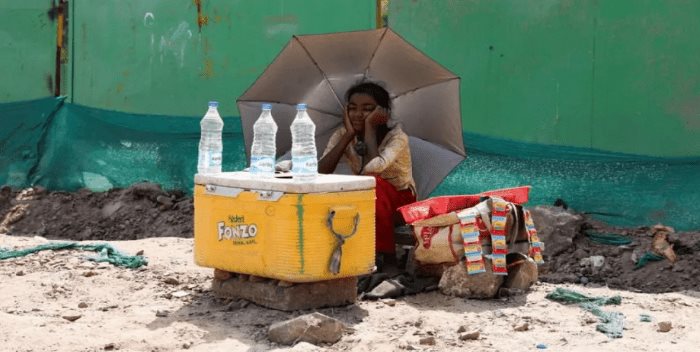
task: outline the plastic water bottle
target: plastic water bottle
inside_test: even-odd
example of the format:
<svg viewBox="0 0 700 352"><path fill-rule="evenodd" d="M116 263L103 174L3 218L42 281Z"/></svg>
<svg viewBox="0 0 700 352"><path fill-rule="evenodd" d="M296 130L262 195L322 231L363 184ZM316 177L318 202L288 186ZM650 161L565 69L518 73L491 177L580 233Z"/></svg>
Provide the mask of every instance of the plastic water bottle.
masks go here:
<svg viewBox="0 0 700 352"><path fill-rule="evenodd" d="M276 146L276 135L278 128L271 114L271 104L262 104L262 111L259 117L253 127L254 136L251 148L250 173L252 177L260 177L267 178L274 177L275 168Z"/></svg>
<svg viewBox="0 0 700 352"><path fill-rule="evenodd" d="M315 141L315 127L306 110L306 104L298 104L296 116L290 127L292 135L292 175L294 180L304 182L313 180L317 176L318 168L317 152Z"/></svg>
<svg viewBox="0 0 700 352"><path fill-rule="evenodd" d="M198 164L197 169L198 173L220 173L222 170L222 132L224 124L218 112L218 102L211 100L208 104L208 109L200 123L201 131L201 136L199 146Z"/></svg>

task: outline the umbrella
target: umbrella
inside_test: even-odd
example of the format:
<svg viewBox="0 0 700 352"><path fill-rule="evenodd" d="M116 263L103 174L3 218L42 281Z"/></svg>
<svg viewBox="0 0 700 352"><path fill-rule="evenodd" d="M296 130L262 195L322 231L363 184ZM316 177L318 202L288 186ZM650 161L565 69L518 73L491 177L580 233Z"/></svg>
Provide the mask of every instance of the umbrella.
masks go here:
<svg viewBox="0 0 700 352"><path fill-rule="evenodd" d="M276 140L278 156L291 150L291 133L289 128L295 116L296 103L306 103L310 117L316 125L316 140L318 152L322 153L333 131L342 125L344 94L349 87L363 79L381 83L389 92L393 101L392 119L389 124L400 122L409 139L413 164L413 175L416 182L419 199L426 198L460 161L465 159L460 109L459 77L432 60L390 29L383 29L314 35L294 36L262 74L237 101L241 117L247 155L252 142L253 125L260 113L260 102L273 103L273 116L279 127Z"/></svg>

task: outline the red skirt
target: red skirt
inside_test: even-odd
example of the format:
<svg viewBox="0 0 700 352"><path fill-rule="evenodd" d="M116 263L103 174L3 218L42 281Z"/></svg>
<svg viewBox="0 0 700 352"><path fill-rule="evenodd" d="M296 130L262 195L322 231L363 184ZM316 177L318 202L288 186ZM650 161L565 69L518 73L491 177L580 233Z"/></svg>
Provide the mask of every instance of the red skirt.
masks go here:
<svg viewBox="0 0 700 352"><path fill-rule="evenodd" d="M375 209L376 215L375 220L376 242L376 251L380 253L395 253L394 230L394 225L402 216L396 211L400 207L415 202L416 198L412 191L409 189L398 191L392 184L380 177L375 176L376 182L376 192Z"/></svg>

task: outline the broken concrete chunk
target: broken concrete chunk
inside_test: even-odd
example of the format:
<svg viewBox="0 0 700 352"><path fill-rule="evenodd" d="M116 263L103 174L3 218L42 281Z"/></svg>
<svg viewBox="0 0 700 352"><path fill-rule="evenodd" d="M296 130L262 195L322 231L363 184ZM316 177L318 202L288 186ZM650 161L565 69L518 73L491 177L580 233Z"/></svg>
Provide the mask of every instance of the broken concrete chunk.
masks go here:
<svg viewBox="0 0 700 352"><path fill-rule="evenodd" d="M521 332L530 330L529 329L529 325L528 323L524 323L519 325L514 326L514 331Z"/></svg>
<svg viewBox="0 0 700 352"><path fill-rule="evenodd" d="M173 201L170 197L162 195L160 195L156 197L156 202L166 207L167 208L169 208L173 206Z"/></svg>
<svg viewBox="0 0 700 352"><path fill-rule="evenodd" d="M393 280L387 280L382 282L371 291L365 295L365 298L370 299L388 298L400 296L402 294L404 287L399 283Z"/></svg>
<svg viewBox="0 0 700 352"><path fill-rule="evenodd" d="M434 336L430 336L419 339L419 343L422 345L431 345L431 346L436 344L436 341Z"/></svg>
<svg viewBox="0 0 700 352"><path fill-rule="evenodd" d="M536 206L529 209L536 227L540 240L546 244L543 254L547 257L555 256L569 249L573 244L573 238L579 233L584 222L583 216L572 213L560 207L552 206Z"/></svg>
<svg viewBox="0 0 700 352"><path fill-rule="evenodd" d="M325 343L334 343L340 340L345 329L345 324L336 319L332 318L320 313L317 312L301 316L296 318L271 325L268 331L268 338L273 342L285 345L291 345L297 342L307 342L315 345Z"/></svg>
<svg viewBox="0 0 700 352"><path fill-rule="evenodd" d="M214 269L214 278L219 280L224 281L229 279L233 276L230 272L218 269Z"/></svg>
<svg viewBox="0 0 700 352"><path fill-rule="evenodd" d="M178 298L182 298L189 295L189 293L184 291L177 291L172 293L172 297Z"/></svg>
<svg viewBox="0 0 700 352"><path fill-rule="evenodd" d="M178 285L180 284L179 280L178 280L174 277L171 276L166 278L162 281L166 284L174 285Z"/></svg>
<svg viewBox="0 0 700 352"><path fill-rule="evenodd" d="M83 315L68 313L70 314L63 315L62 318L71 322L73 322L81 318L82 316Z"/></svg>
<svg viewBox="0 0 700 352"><path fill-rule="evenodd" d="M452 266L445 271L439 283L439 288L442 293L446 295L467 298L485 299L495 297L504 280L503 276L493 274L491 269L492 265L490 259L485 259L485 264L486 272L472 275L468 274L464 263Z"/></svg>
<svg viewBox="0 0 700 352"><path fill-rule="evenodd" d="M479 330L468 333L465 333L460 335L459 338L461 341L472 340L476 340L479 338L480 334Z"/></svg>
<svg viewBox="0 0 700 352"><path fill-rule="evenodd" d="M344 306L354 303L357 298L357 277L307 283L298 283L291 285L280 285L274 281L258 282L243 281L239 279L232 279L224 281L213 279L212 290L215 295L223 298L244 299L265 307L287 311L291 311L327 307Z"/></svg>
<svg viewBox="0 0 700 352"><path fill-rule="evenodd" d="M658 322L658 331L663 333L668 332L672 329L672 323L669 321Z"/></svg>
<svg viewBox="0 0 700 352"><path fill-rule="evenodd" d="M538 281L538 267L534 260L528 256L515 252L507 255L508 271L508 275L504 280L502 289L505 296L514 295L518 294L518 291L523 291L527 290Z"/></svg>

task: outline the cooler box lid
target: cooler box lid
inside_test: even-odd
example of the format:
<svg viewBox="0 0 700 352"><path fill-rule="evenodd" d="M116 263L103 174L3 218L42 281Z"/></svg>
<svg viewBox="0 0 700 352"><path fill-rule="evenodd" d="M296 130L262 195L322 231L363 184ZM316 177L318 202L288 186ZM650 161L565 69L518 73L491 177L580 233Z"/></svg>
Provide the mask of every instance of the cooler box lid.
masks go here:
<svg viewBox="0 0 700 352"><path fill-rule="evenodd" d="M341 192L363 190L371 189L375 187L375 177L367 176L341 175L335 174L320 174L312 182L298 182L289 177L261 178L254 179L248 172L242 172L227 172L211 174L195 174L195 184L204 185L212 185L246 189L277 191L287 193L311 193L334 192Z"/></svg>

